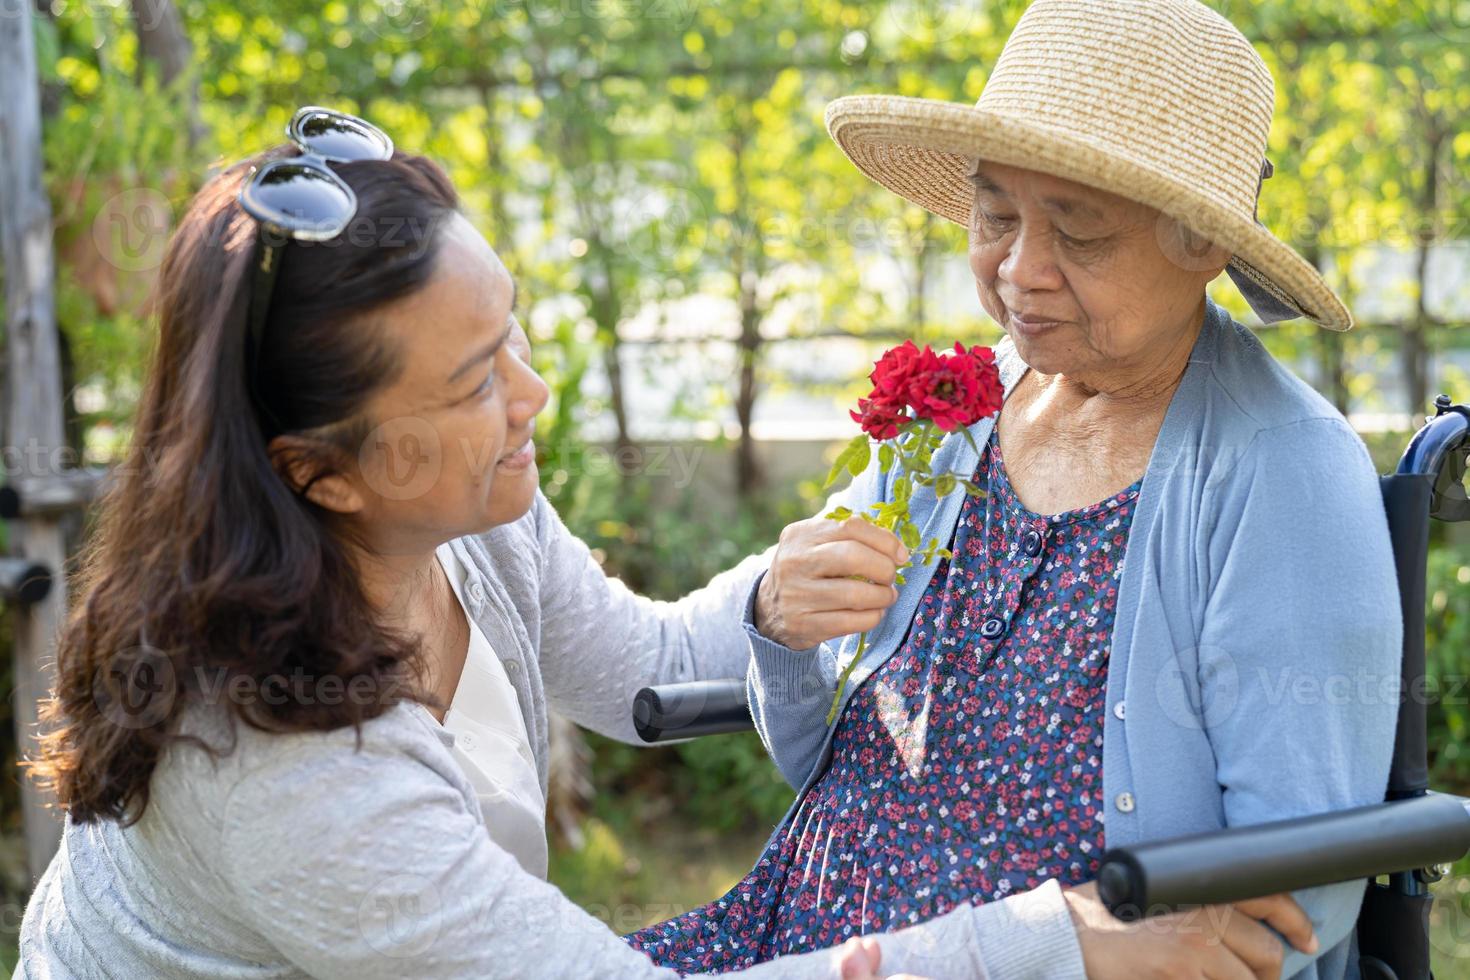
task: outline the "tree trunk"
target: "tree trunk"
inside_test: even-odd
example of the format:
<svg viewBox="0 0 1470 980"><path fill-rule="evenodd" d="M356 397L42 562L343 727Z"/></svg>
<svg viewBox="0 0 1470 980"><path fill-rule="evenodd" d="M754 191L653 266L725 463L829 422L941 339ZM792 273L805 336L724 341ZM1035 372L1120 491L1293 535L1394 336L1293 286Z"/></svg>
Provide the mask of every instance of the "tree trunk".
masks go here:
<svg viewBox="0 0 1470 980"><path fill-rule="evenodd" d="M39 91L30 0L0 0L0 125L0 260L4 263L8 406L5 442L17 456L20 472L5 472L6 482L41 481L55 475L64 457L63 411L53 289L52 217L44 179ZM49 594L41 603L13 608L13 626L17 752L22 757L35 755L39 702L52 688L56 635L64 618L67 593L64 532L56 521L32 518L12 525L12 544L26 559L46 565L54 578ZM20 781L28 864L33 880L43 872L60 841L61 821L53 800L26 777Z"/></svg>
<svg viewBox="0 0 1470 980"><path fill-rule="evenodd" d="M744 157L745 133L737 128L731 143L737 202L732 219L740 231L735 244L733 272L735 276L740 316L740 332L737 344L737 395L735 405L739 435L736 454L736 492L742 502L750 503L764 483L764 475L757 456L753 431L753 416L758 394L757 371L762 343L760 328L763 316L759 301L759 288L764 265L763 245L757 220L749 214Z"/></svg>
<svg viewBox="0 0 1470 980"><path fill-rule="evenodd" d="M739 440L737 450L737 492L742 500L749 501L763 484L764 476L758 459L752 430L754 409L758 393L757 378L757 366L761 343L760 326L761 318L757 303L755 275L746 274L740 293L741 330L738 345L739 368L736 411L739 428Z"/></svg>
<svg viewBox="0 0 1470 980"><path fill-rule="evenodd" d="M1430 351L1429 334L1432 327L1432 319L1427 306L1428 263L1433 245L1437 237L1438 224L1436 208L1439 188L1439 159L1446 136L1431 125L1426 146L1427 156L1419 205L1421 221L1417 231L1416 278L1416 303L1413 319L1404 332L1401 347L1402 363L1406 389L1408 411L1415 417L1426 414L1429 404L1429 365Z"/></svg>
<svg viewBox="0 0 1470 980"><path fill-rule="evenodd" d="M1349 408L1348 388L1346 379L1343 334L1337 331L1319 329L1314 332L1318 367L1319 389L1343 415L1347 415ZM1322 269L1320 245L1314 240L1302 246L1302 255L1319 273Z"/></svg>
<svg viewBox="0 0 1470 980"><path fill-rule="evenodd" d="M130 0L139 44L138 72L140 80L148 60L159 65L160 79L165 86L172 85L191 68L193 48L184 30L182 20L172 0ZM185 117L187 121L190 145L195 145L203 139L205 132L199 113L198 85L190 82L185 95Z"/></svg>
<svg viewBox="0 0 1470 980"><path fill-rule="evenodd" d="M1318 330L1319 358L1325 393L1336 409L1345 416L1350 412L1350 402L1344 351L1345 338L1339 331Z"/></svg>
<svg viewBox="0 0 1470 980"><path fill-rule="evenodd" d="M595 193L573 177L571 190L574 205L586 236L588 262L595 261L603 281L591 283L587 291L592 319L605 346L604 365L609 385L609 403L616 425L616 447L622 460L624 451L633 448L628 419L621 359L621 339L619 331L623 304L617 292L616 259L600 231L610 224L599 212L595 199ZM570 167L581 161L590 164L593 156L589 140L574 139L570 126L564 119L560 126L560 139L566 164ZM610 170L616 170L617 161L610 148L605 162ZM625 479L632 475L620 464L618 469Z"/></svg>
<svg viewBox="0 0 1470 980"><path fill-rule="evenodd" d="M913 256L913 271L910 302L910 315L913 337L922 337L927 318L926 301L928 270L928 260L932 244L930 236L932 222L930 213L926 211L923 216L918 243Z"/></svg>
<svg viewBox="0 0 1470 980"><path fill-rule="evenodd" d="M521 272L512 223L507 210L505 196L501 182L506 169L501 149L505 133L498 123L498 87L487 83L481 83L478 88L486 113L487 178L485 184L491 223L491 243L515 275Z"/></svg>

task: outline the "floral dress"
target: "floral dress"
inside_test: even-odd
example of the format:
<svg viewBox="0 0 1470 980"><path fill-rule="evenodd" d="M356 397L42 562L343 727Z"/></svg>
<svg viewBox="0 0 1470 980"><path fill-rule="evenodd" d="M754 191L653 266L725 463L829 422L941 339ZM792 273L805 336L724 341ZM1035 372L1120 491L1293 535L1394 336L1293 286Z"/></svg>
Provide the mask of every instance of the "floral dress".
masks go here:
<svg viewBox="0 0 1470 980"><path fill-rule="evenodd" d="M1094 878L1103 849L1102 754L1106 677L1114 614L1129 526L1141 482L1091 506L1044 518L1021 506L1008 481L994 434L978 466L990 495L965 501L952 544L953 560L940 562L902 646L853 694L834 731L830 764L744 880L715 902L625 937L658 964L686 973L730 971L784 955L835 946L855 935L889 931L936 917L965 902L980 904L1031 889L1054 877L1066 886Z"/></svg>

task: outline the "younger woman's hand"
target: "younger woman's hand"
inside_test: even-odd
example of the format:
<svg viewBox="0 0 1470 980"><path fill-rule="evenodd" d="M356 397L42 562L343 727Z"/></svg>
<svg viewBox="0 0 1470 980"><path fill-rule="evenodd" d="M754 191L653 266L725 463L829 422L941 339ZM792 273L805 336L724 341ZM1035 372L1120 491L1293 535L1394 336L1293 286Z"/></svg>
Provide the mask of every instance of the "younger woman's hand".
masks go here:
<svg viewBox="0 0 1470 980"><path fill-rule="evenodd" d="M877 940L870 936L850 939L839 948L837 961L841 980L923 980L909 975L896 975L885 979L881 973L881 950Z"/></svg>
<svg viewBox="0 0 1470 980"><path fill-rule="evenodd" d="M1308 916L1289 895L1278 895L1225 906L1215 906L1130 923L1115 919L1098 898L1094 882L1064 892L1077 934L1089 980L1137 980L1156 977L1177 980L1278 980L1285 950L1279 938L1265 926L1270 925L1303 953L1316 953L1319 944Z"/></svg>
<svg viewBox="0 0 1470 980"><path fill-rule="evenodd" d="M895 575L908 555L899 539L892 533L856 516L839 521L818 517L795 523L784 528L770 567L759 586L753 623L762 635L786 647L802 651L834 638L874 629L889 606L896 602Z"/></svg>

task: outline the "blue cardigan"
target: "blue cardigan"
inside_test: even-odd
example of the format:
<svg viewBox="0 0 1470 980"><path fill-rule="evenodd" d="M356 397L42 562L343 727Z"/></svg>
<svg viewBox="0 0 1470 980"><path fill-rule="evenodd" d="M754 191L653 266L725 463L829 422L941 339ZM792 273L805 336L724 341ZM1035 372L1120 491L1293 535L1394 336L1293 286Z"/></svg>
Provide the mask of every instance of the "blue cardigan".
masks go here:
<svg viewBox="0 0 1470 980"><path fill-rule="evenodd" d="M1129 535L1111 648L1104 733L1105 836L1111 847L1379 802L1385 791L1394 736L1403 630L1388 530L1375 470L1365 446L1334 407L1275 360L1248 330L1212 301L1152 451ZM754 588L745 615L753 650L748 682L753 713L764 743L787 780L804 794L827 767L832 730L823 722L839 672L856 653L856 636L797 652L762 638L750 625ZM1289 950L1281 976L1337 980L1356 968L1356 948L1350 937L1365 885L1360 880L1298 893L1318 931L1322 951L1314 958ZM932 576L933 566L911 569L846 688L845 699L899 647ZM957 492L937 502L931 489L917 488L910 507L924 539L951 540L964 495ZM956 432L935 455L935 467L969 475L994 423L987 419L972 427L973 444ZM873 465L838 497L855 511L887 498L889 482ZM1027 369L1007 338L996 349L1007 396Z"/></svg>

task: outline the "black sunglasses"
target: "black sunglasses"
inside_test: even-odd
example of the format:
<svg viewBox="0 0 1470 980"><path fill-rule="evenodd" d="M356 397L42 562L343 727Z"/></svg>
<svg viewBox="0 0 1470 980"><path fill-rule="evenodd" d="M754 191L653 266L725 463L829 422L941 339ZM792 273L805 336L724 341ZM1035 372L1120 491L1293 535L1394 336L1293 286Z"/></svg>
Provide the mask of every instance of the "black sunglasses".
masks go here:
<svg viewBox="0 0 1470 980"><path fill-rule="evenodd" d="M381 129L353 115L310 105L297 110L286 128L288 138L302 151L300 156L278 159L254 169L237 196L241 207L258 221L260 225L249 304L246 361L247 381L259 409L270 414L258 392L258 365L273 290L280 263L278 253L291 241L328 241L346 230L357 212L358 201L350 186L328 166L333 163L391 159L394 149L392 141Z"/></svg>

